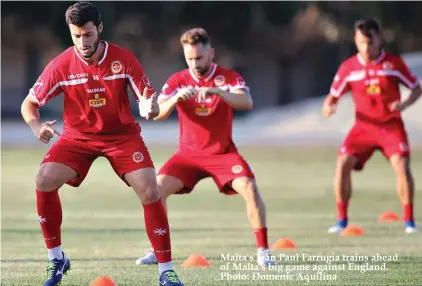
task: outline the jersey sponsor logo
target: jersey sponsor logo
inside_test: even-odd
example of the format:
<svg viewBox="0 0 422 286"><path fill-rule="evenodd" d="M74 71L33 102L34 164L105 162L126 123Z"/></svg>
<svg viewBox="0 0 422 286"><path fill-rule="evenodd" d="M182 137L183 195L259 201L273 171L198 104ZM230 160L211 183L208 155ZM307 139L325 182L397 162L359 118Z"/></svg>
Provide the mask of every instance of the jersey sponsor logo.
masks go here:
<svg viewBox="0 0 422 286"><path fill-rule="evenodd" d="M217 75L214 80L215 85L219 87L224 85L225 83L225 79L224 75Z"/></svg>
<svg viewBox="0 0 422 286"><path fill-rule="evenodd" d="M232 167L232 171L234 174L238 174L242 172L243 171L243 167L240 165L235 165Z"/></svg>
<svg viewBox="0 0 422 286"><path fill-rule="evenodd" d="M69 75L68 78L69 79L75 79L84 78L88 77L88 74L86 73L82 73L80 74Z"/></svg>
<svg viewBox="0 0 422 286"><path fill-rule="evenodd" d="M150 83L149 79L145 74L142 78L142 81L147 88L148 90L152 90L153 89Z"/></svg>
<svg viewBox="0 0 422 286"><path fill-rule="evenodd" d="M373 79L365 80L365 82L364 82L367 87L366 90L366 94L369 95L374 95L379 94L381 93L381 89L379 85L380 84L380 80L377 78Z"/></svg>
<svg viewBox="0 0 422 286"><path fill-rule="evenodd" d="M144 157L142 153L137 151L135 152L134 152L132 156L133 160L135 163L139 163L143 161L144 159Z"/></svg>
<svg viewBox="0 0 422 286"><path fill-rule="evenodd" d="M369 85L366 89L366 94L371 96L373 95L380 94L381 92L381 88L377 85Z"/></svg>
<svg viewBox="0 0 422 286"><path fill-rule="evenodd" d="M380 80L378 78L375 78L371 79L365 80L364 84L368 86L371 85L376 85L380 84Z"/></svg>
<svg viewBox="0 0 422 286"><path fill-rule="evenodd" d="M94 99L90 99L89 101L89 105L95 108L104 106L105 104L106 106L106 98L101 98L100 99L99 94L95 94L94 97L95 97Z"/></svg>
<svg viewBox="0 0 422 286"><path fill-rule="evenodd" d="M105 88L96 88L94 89L87 89L87 92L90 93L94 93L105 92Z"/></svg>
<svg viewBox="0 0 422 286"><path fill-rule="evenodd" d="M207 103L211 103L212 101L212 99L208 97L208 98L203 99L199 100L198 97L196 101L198 101L196 102L202 104Z"/></svg>
<svg viewBox="0 0 422 286"><path fill-rule="evenodd" d="M197 107L196 110L196 115L201 116L209 116L211 113L211 108L207 107L206 104L200 104L200 107Z"/></svg>
<svg viewBox="0 0 422 286"><path fill-rule="evenodd" d="M353 77L358 77L356 78L365 77L366 73L366 71L364 70L356 70L351 72L350 71L350 76Z"/></svg>
<svg viewBox="0 0 422 286"><path fill-rule="evenodd" d="M121 72L123 68L123 66L120 61L113 61L111 64L111 71L116 74L117 73Z"/></svg>

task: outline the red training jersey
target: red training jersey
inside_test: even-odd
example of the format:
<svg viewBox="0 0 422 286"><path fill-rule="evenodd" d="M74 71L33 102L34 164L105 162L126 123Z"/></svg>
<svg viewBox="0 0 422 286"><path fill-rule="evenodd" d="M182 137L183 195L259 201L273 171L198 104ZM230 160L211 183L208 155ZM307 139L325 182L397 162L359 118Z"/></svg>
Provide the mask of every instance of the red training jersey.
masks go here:
<svg viewBox="0 0 422 286"><path fill-rule="evenodd" d="M212 95L199 102L196 96L192 99L179 102L176 107L178 112L180 129L179 147L181 151L193 152L210 155L237 151L232 139L232 126L234 111L222 98L217 95ZM243 78L237 72L218 66L214 63L212 63L210 74L206 78L200 79L197 78L190 69L183 70L174 74L168 79L163 87L159 98L169 98L175 95L180 88L191 87L197 88L202 87L218 87L224 90L231 92L237 89L242 89L249 90Z"/></svg>
<svg viewBox="0 0 422 286"><path fill-rule="evenodd" d="M400 82L412 90L420 84L418 79L411 72L401 57L383 51L378 59L368 64L365 63L359 54L353 56L346 60L340 65L331 87L330 94L337 97L343 96L346 92L351 91L355 106L357 121L361 121L378 124L385 123L395 119L401 120L400 112L396 111L391 112L389 107L393 102L400 101L401 97L399 86Z"/></svg>
<svg viewBox="0 0 422 286"><path fill-rule="evenodd" d="M140 128L131 111L127 88L129 85L137 99L142 95L144 88L148 87L148 97L155 93L140 64L132 52L113 44L103 42L105 46L104 54L96 64L90 64L79 55L75 47L71 47L55 58L48 64L30 91L30 95L36 99L40 106L45 105L48 101L62 93L64 94L64 128L63 135L77 139L107 140L120 138L124 136L140 136Z"/></svg>

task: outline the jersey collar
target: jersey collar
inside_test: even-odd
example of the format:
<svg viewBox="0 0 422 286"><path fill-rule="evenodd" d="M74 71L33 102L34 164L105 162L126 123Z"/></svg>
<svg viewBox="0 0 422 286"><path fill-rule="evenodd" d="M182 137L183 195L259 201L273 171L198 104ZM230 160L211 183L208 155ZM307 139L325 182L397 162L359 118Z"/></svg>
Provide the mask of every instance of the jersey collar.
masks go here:
<svg viewBox="0 0 422 286"><path fill-rule="evenodd" d="M215 73L217 66L217 64L213 63L212 62L212 66L211 71L208 76L205 80L207 82L212 78ZM198 79L190 68L189 69L190 75L191 75L193 79L197 82L200 82L200 79Z"/></svg>
<svg viewBox="0 0 422 286"><path fill-rule="evenodd" d="M385 54L384 50L381 50L381 53L379 57L374 61L373 62L374 64L378 64L379 63L384 59L385 55ZM358 52L357 57L357 58L360 64L364 66L366 66L367 65L360 54Z"/></svg>
<svg viewBox="0 0 422 286"><path fill-rule="evenodd" d="M100 41L103 42L105 45L105 49L103 55L103 56L99 62L98 63L99 66L105 59L107 55L108 51L108 43L105 41ZM74 49L75 53L80 60L86 65L89 65L89 63L80 56L75 46L74 45Z"/></svg>

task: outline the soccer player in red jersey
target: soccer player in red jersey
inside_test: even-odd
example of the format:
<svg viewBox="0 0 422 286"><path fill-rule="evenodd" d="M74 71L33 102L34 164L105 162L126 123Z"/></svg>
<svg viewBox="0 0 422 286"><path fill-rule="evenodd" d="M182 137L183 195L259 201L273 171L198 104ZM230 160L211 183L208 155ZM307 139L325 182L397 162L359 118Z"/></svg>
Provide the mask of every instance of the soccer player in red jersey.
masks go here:
<svg viewBox="0 0 422 286"><path fill-rule="evenodd" d="M421 89L419 81L412 73L400 57L386 52L381 48L382 42L381 29L377 21L370 19L356 21L354 38L358 53L346 60L340 65L331 87L330 93L326 98L323 105L323 114L328 117L335 113L338 99L350 90L355 104L356 116L356 121L340 148L338 158L334 185L338 214L337 224L329 229L329 232L340 232L347 226L348 220L347 211L352 190L351 176L352 170L362 170L366 162L371 156L375 150L381 150L385 156L390 162L396 174L397 182L397 191L403 206L403 216L406 233L412 233L417 231L413 215L414 183L410 166L410 149L407 135L401 115L403 111L414 103L421 96ZM400 83L412 90L408 98L402 100L399 88Z"/></svg>
<svg viewBox="0 0 422 286"><path fill-rule="evenodd" d="M166 82L158 99L160 107L160 113L154 120L165 120L172 112L176 108L178 112L180 128L180 139L179 150L161 167L157 179L160 193L164 201L170 194L182 194L191 192L197 183L204 178L212 177L221 192L227 195L239 193L245 200L249 219L255 234L258 251L258 264L265 265L273 263L269 254L266 221L266 213L265 206L257 187L254 174L245 159L240 156L232 138L233 110L250 110L253 104L251 96L243 78L236 72L217 65L213 62L214 50L211 46L207 32L201 28L195 28L184 33L181 38L181 42L188 68L174 74ZM145 256L138 259L136 264L151 264L157 262L153 251L149 251Z"/></svg>
<svg viewBox="0 0 422 286"><path fill-rule="evenodd" d="M70 261L62 252L61 239L62 209L58 191L64 183L77 187L83 182L94 160L101 156L107 158L118 176L129 186L133 188L143 206L146 229L147 234L154 249L159 265L160 285L183 286L173 269L169 225L164 205L158 191L154 166L140 133L140 127L131 113L127 87L131 88L139 103L140 115L147 119L156 117L159 113L159 106L155 98L156 94L142 68L133 53L116 45L99 40L103 27L100 11L93 5L87 2L78 2L67 9L66 18L74 45L52 60L47 66L32 88L22 104L22 116L37 138L44 143L48 143L55 134L58 138L44 158L36 178L36 196L38 217L47 248L49 261L45 286L60 285L63 276L70 268ZM61 135L52 127L56 121L41 122L38 109L60 93L64 94L64 130Z"/></svg>

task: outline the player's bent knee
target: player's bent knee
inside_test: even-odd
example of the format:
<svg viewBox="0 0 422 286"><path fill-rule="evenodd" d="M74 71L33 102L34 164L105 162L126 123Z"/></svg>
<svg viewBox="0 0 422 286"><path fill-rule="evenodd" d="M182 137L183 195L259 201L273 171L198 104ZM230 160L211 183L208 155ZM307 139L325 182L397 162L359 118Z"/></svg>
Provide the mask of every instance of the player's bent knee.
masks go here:
<svg viewBox="0 0 422 286"><path fill-rule="evenodd" d="M258 191L256 184L254 180L246 177L241 177L243 178L238 178L233 181L232 184L232 188L241 195L243 196L246 201L252 202L256 200L256 195Z"/></svg>
<svg viewBox="0 0 422 286"><path fill-rule="evenodd" d="M55 190L59 188L64 184L77 176L76 171L62 164L50 162L42 165L40 168L36 177L36 186L37 190L42 191L51 191Z"/></svg>
<svg viewBox="0 0 422 286"><path fill-rule="evenodd" d="M145 168L141 169L125 174L125 178L130 185L134 190L137 195L141 200L144 204L156 202L160 197L157 187L157 183L155 175L155 172L153 168Z"/></svg>
<svg viewBox="0 0 422 286"><path fill-rule="evenodd" d="M355 157L352 155L345 154L338 157L337 164L338 171L339 171L342 173L347 173L352 171L354 166L356 165L357 161L356 157Z"/></svg>
<svg viewBox="0 0 422 286"><path fill-rule="evenodd" d="M391 158L391 162L394 169L397 175L404 176L410 176L411 174L410 166L408 158L401 156L395 156Z"/></svg>

